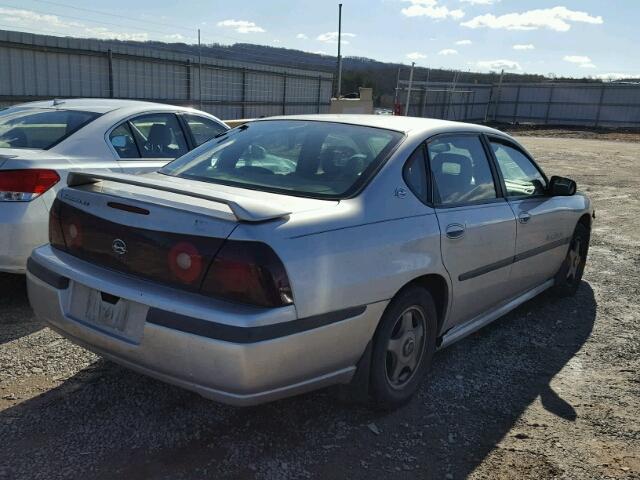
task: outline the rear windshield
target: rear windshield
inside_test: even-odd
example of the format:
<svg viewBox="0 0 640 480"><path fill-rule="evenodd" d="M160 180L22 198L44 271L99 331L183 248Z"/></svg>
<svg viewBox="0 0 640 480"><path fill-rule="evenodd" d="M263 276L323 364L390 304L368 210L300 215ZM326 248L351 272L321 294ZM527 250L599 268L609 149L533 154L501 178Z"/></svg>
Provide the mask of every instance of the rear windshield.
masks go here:
<svg viewBox="0 0 640 480"><path fill-rule="evenodd" d="M15 107L0 111L0 148L16 148L47 149L52 147L100 115L92 112L69 110L59 110Z"/></svg>
<svg viewBox="0 0 640 480"><path fill-rule="evenodd" d="M320 198L341 198L350 195L361 187L403 137L401 133L383 129L327 122L290 120L270 120L250 123L225 133L164 167L160 172L169 175L215 183Z"/></svg>

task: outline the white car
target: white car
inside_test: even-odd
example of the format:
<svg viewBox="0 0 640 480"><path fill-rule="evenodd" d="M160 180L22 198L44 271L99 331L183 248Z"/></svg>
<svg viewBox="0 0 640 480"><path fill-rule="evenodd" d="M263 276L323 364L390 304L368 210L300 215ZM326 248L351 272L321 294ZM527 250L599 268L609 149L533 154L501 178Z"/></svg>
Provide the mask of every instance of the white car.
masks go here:
<svg viewBox="0 0 640 480"><path fill-rule="evenodd" d="M59 188L66 184L68 170L96 169L124 173L140 173L154 171L228 129L225 124L210 114L193 109L141 101L106 99L70 99L25 103L0 111L0 271L24 274L28 256L34 248L48 242L48 212Z"/></svg>

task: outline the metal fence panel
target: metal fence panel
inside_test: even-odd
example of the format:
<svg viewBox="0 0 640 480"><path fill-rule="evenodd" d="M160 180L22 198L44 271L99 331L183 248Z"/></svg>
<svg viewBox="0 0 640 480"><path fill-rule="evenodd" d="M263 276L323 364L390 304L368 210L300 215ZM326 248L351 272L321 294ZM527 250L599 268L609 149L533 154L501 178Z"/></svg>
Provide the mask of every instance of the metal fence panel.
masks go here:
<svg viewBox="0 0 640 480"><path fill-rule="evenodd" d="M286 112L305 113L321 113L329 111L333 77L332 73L314 70L203 57L200 71L197 57L190 52L180 52L110 41L57 37L0 30L0 107L27 101L65 97L103 97L139 99L199 107L222 118L235 118L282 114Z"/></svg>
<svg viewBox="0 0 640 480"><path fill-rule="evenodd" d="M633 85L610 83L578 84L508 84L496 85L459 84L435 83L413 82L411 96L410 115L472 122L493 121L504 123L525 123L561 125L624 127L640 127L640 85ZM406 101L407 81L400 81L400 101L403 107Z"/></svg>

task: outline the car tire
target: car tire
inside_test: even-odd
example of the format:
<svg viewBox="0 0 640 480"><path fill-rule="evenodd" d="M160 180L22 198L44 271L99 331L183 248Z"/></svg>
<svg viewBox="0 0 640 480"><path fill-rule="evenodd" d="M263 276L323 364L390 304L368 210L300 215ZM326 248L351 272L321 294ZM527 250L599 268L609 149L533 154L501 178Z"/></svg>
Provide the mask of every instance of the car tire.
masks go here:
<svg viewBox="0 0 640 480"><path fill-rule="evenodd" d="M421 381L430 367L436 347L437 331L437 315L434 301L431 295L426 289L416 286L412 286L400 292L386 308L374 337L371 356L369 395L375 407L386 410L394 409L406 403L417 390Z"/></svg>
<svg viewBox="0 0 640 480"><path fill-rule="evenodd" d="M563 297L574 295L579 287L584 271L589 246L590 232L588 228L580 222L575 229L565 258L560 268L556 274L553 289L556 294Z"/></svg>

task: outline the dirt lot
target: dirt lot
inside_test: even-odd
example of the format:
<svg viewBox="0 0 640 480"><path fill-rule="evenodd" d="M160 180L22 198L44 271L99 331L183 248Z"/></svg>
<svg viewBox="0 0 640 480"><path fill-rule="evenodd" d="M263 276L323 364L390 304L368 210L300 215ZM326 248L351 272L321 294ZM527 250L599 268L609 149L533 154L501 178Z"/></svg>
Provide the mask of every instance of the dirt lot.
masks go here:
<svg viewBox="0 0 640 480"><path fill-rule="evenodd" d="M521 138L548 171L573 177L594 199L597 215L587 271L577 297L560 300L546 294L526 304L499 321L437 355L433 371L411 403L397 412L382 414L338 403L325 391L249 409L238 409L215 404L192 394L130 372L74 346L35 321L28 306L23 278L0 275L0 478L15 479L61 478L194 479L198 478L271 479L304 478L417 478L452 479L561 478L565 479L640 478L640 254L640 144L617 141L529 137Z"/></svg>

